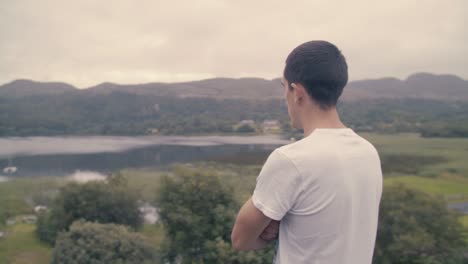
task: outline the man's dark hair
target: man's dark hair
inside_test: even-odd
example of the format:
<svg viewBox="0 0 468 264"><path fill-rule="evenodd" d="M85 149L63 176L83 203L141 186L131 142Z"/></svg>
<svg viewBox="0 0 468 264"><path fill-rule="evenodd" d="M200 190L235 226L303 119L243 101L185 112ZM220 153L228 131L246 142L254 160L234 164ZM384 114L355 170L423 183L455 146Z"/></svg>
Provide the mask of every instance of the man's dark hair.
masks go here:
<svg viewBox="0 0 468 264"><path fill-rule="evenodd" d="M326 41L311 41L302 44L295 48L288 56L286 60L286 65L284 71L284 78L288 81L289 85L292 83L298 83L303 85L309 95L315 102L319 104L322 109L327 109L336 105L339 98L348 80L347 64L345 58L336 46Z"/></svg>

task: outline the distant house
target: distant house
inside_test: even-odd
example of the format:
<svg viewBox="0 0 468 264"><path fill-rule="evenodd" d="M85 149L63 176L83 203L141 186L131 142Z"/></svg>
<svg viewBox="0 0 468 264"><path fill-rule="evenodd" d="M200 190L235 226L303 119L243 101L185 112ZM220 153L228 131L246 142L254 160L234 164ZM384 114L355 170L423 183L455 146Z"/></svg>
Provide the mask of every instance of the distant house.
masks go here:
<svg viewBox="0 0 468 264"><path fill-rule="evenodd" d="M277 120L265 120L264 122L263 120L262 126L263 132L269 133L270 132L276 132L280 131L281 127L279 121Z"/></svg>
<svg viewBox="0 0 468 264"><path fill-rule="evenodd" d="M8 226L15 225L16 224L16 220L14 219L8 219L6 222L6 223Z"/></svg>

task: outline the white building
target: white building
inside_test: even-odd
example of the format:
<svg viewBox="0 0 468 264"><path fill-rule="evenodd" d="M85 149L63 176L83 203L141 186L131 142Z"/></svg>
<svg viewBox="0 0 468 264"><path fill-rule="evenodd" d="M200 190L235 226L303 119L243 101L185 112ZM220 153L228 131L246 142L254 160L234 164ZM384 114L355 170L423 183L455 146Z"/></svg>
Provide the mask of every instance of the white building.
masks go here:
<svg viewBox="0 0 468 264"><path fill-rule="evenodd" d="M281 128L280 124L278 120L264 120L262 124L262 128L264 132L278 132Z"/></svg>

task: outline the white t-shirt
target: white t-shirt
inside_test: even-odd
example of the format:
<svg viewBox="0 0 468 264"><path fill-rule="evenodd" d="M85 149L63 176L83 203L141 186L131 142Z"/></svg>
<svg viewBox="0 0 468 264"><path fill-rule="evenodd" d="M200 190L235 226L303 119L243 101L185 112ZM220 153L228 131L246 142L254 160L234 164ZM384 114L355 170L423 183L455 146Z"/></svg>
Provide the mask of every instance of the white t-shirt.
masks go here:
<svg viewBox="0 0 468 264"><path fill-rule="evenodd" d="M375 244L379 206L382 190L382 174L379 156L373 145L358 135L351 128L341 128L337 129L316 129L308 136L294 143L275 149L268 158L259 175L252 198L253 204L268 217L275 220L281 220L276 264L345 264L364 264L371 263Z"/></svg>

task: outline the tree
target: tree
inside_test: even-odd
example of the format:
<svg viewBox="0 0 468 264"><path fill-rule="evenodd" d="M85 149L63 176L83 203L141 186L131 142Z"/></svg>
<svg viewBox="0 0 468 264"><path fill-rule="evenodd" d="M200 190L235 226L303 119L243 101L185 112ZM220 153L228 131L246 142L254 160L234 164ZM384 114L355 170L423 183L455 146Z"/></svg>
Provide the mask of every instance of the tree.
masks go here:
<svg viewBox="0 0 468 264"><path fill-rule="evenodd" d="M237 132L244 133L250 133L255 132L255 129L250 125L248 124L244 124L240 126L236 129Z"/></svg>
<svg viewBox="0 0 468 264"><path fill-rule="evenodd" d="M2 227L5 223L6 219L8 218L8 214L6 212L5 213L1 207L0 209L0 227Z"/></svg>
<svg viewBox="0 0 468 264"><path fill-rule="evenodd" d="M183 263L262 263L271 262L273 258L272 251L241 253L233 251L230 242L231 229L234 222L235 215L239 208L234 199L232 189L222 184L217 176L209 172L203 172L191 170L184 168L177 168L174 176L166 176L162 178L157 204L159 209L160 218L166 232L166 239L163 246L164 260L173 263L179 261Z"/></svg>
<svg viewBox="0 0 468 264"><path fill-rule="evenodd" d="M89 182L84 184L72 183L61 189L52 206L49 212L44 213L39 216L37 228L38 237L43 241L54 244L58 232L68 230L69 226L75 221L81 219L88 221L103 223L113 223L125 225L137 230L142 225L142 217L138 207L138 202L137 195L128 190L125 181L119 177L112 177L108 183L104 182Z"/></svg>
<svg viewBox="0 0 468 264"><path fill-rule="evenodd" d="M72 224L69 231L62 233L58 236L51 263L54 264L78 264L83 263L106 264L110 263L123 264L144 264L155 263L156 259L156 250L146 238L140 234L129 232L125 226L112 224L103 224L77 221Z"/></svg>
<svg viewBox="0 0 468 264"><path fill-rule="evenodd" d="M374 257L374 263L389 264L401 263L410 264L422 263L435 264L456 264L463 263L464 251L467 247L464 237L465 232L455 213L448 209L444 200L406 187L400 184L398 185L386 186L381 203L376 247Z"/></svg>

